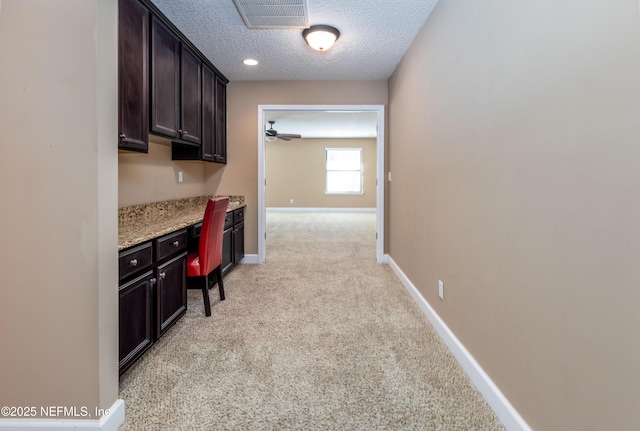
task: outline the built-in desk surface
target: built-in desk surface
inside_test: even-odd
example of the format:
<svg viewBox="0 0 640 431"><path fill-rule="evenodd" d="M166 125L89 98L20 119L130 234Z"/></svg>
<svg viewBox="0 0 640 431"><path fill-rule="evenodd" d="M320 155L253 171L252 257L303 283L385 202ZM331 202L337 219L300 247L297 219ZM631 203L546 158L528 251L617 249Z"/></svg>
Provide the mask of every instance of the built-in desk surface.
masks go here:
<svg viewBox="0 0 640 431"><path fill-rule="evenodd" d="M192 225L202 221L207 202L213 196L200 196L196 197L151 203L120 208L119 213L119 227L118 250L122 250L145 242L161 236ZM244 196L230 196L230 202L227 212L232 211L245 206Z"/></svg>

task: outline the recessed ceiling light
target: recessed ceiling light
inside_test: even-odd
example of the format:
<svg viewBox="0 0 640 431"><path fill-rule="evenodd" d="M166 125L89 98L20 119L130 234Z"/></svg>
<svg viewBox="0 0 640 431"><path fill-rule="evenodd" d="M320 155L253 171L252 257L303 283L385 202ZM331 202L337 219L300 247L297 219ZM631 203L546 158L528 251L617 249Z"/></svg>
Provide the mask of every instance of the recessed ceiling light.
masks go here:
<svg viewBox="0 0 640 431"><path fill-rule="evenodd" d="M246 59L242 61L244 64L250 66L254 66L258 64L258 61L254 59Z"/></svg>

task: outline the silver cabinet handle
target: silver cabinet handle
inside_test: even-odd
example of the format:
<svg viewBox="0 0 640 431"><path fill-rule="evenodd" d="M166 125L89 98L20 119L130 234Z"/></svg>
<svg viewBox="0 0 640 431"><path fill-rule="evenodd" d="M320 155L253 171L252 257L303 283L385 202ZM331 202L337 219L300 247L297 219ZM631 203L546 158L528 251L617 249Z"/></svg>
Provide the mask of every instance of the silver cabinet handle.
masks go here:
<svg viewBox="0 0 640 431"><path fill-rule="evenodd" d="M151 285L157 284L155 283L157 282L156 278L152 278L149 280Z"/></svg>
<svg viewBox="0 0 640 431"><path fill-rule="evenodd" d="M178 129L178 133L181 134L183 134L184 133L182 129Z"/></svg>
<svg viewBox="0 0 640 431"><path fill-rule="evenodd" d="M162 280L163 279L166 277L166 273L163 272L159 274L159 276Z"/></svg>
<svg viewBox="0 0 640 431"><path fill-rule="evenodd" d="M135 267L139 264L138 263L137 259L133 259L130 261L130 265L134 267Z"/></svg>
<svg viewBox="0 0 640 431"><path fill-rule="evenodd" d="M175 240L177 241L175 241L171 244L176 247L180 246L179 245L179 241Z"/></svg>

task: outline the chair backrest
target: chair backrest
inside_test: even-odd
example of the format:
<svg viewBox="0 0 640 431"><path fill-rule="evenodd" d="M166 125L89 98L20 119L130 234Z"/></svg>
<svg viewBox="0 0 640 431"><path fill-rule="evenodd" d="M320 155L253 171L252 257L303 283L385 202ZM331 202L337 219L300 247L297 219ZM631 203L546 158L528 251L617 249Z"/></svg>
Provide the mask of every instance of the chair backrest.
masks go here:
<svg viewBox="0 0 640 431"><path fill-rule="evenodd" d="M229 201L229 197L217 197L209 200L206 207L199 242L199 256L201 275L207 275L222 263L222 249L224 226L224 222Z"/></svg>

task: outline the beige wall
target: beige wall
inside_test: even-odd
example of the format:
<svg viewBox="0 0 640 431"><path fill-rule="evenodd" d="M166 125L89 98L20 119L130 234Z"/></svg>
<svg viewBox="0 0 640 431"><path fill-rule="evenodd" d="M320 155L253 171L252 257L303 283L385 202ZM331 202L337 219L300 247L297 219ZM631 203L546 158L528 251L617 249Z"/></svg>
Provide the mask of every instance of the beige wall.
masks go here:
<svg viewBox="0 0 640 431"><path fill-rule="evenodd" d="M205 171L204 162L184 161L171 161L171 144L159 144L157 137L151 136L148 153L138 153L126 151L121 151L118 155L118 189L119 207L122 207L166 200L205 195ZM183 172L183 182L178 182L178 172ZM216 169L223 169L221 165L215 165Z"/></svg>
<svg viewBox="0 0 640 431"><path fill-rule="evenodd" d="M390 254L530 425L538 430L636 430L640 419L639 329L640 231L640 81L640 21L637 2L569 1L542 0L521 2L456 0L441 0L389 83L390 169L394 175L390 188ZM437 279L445 281L445 300L438 300Z"/></svg>
<svg viewBox="0 0 640 431"><path fill-rule="evenodd" d="M0 126L1 131L0 190L2 205L0 224L2 279L0 287L0 402L2 406L36 406L38 414L41 406L85 406L90 409L111 407L118 395L117 288L117 153L114 138L117 127L117 41L116 32L117 2L113 0L3 0L0 16Z"/></svg>
<svg viewBox="0 0 640 431"><path fill-rule="evenodd" d="M245 221L245 245L247 254L257 254L258 245L257 241L258 217L257 207L258 193L258 105L337 105L342 104L387 105L387 81L278 81L268 82L236 81L229 83L227 90L228 163L223 172L208 166L205 167L206 185L206 192L214 190L221 194L236 194L245 195L247 202Z"/></svg>
<svg viewBox="0 0 640 431"><path fill-rule="evenodd" d="M360 138L358 139L296 139L287 142L279 139L273 142L267 142L265 146L266 172L267 183L266 192L266 207L323 208L376 208L376 138ZM326 148L362 148L363 170L363 195L325 195L326 163Z"/></svg>

